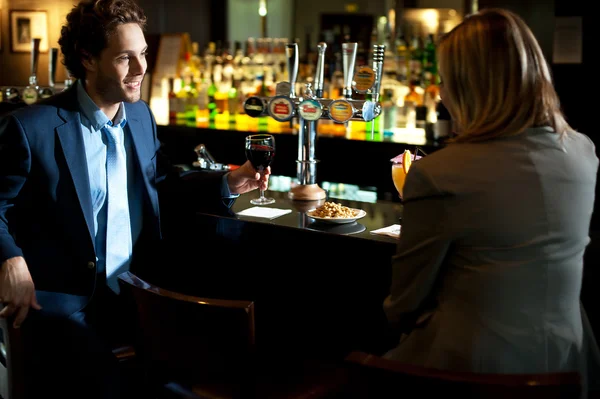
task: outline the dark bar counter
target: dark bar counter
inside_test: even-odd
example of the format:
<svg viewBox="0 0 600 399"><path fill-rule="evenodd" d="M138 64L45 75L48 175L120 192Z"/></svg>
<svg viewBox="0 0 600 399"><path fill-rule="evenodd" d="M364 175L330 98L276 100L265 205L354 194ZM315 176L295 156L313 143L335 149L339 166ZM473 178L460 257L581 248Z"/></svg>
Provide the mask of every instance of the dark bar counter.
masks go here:
<svg viewBox="0 0 600 399"><path fill-rule="evenodd" d="M391 277L390 258L395 248L393 238L370 235L370 230L394 224L402 210L392 183L390 159L407 149L414 150L414 144L398 142L379 136L372 142L366 134L362 140L337 136L317 135L316 151L318 160L317 182L340 182L376 189L378 201L374 204L332 199L350 207L364 209L368 214L357 223L357 233L346 227L326 227L313 222L301 209L303 204L288 201L285 193L267 192L280 200L272 207L292 209L292 213L273 220L201 213L186 217L183 225L180 218L162 218L167 224L174 219L179 220L170 231L177 231L167 242L176 267L184 270L171 282L176 287L201 295L256 300L258 342L272 350L282 349L340 355L356 349L378 354L395 345L396 337L389 329L380 305L388 292ZM190 165L195 159L194 147L202 142L219 162L239 165L245 161L244 146L245 131L169 125L158 127L158 133L168 155L174 163ZM597 273L589 266L597 263L600 258L598 225L596 216L592 221L590 236L592 241L585 253L582 298L595 332L600 331L600 312L594 304L598 298L594 282ZM272 168L275 175L294 177L296 173L297 134L276 132L277 154ZM231 210L237 212L250 206L248 196L241 196ZM428 142L421 146L429 154L443 147L440 143ZM208 253L220 260L212 263L207 262Z"/></svg>
<svg viewBox="0 0 600 399"><path fill-rule="evenodd" d="M267 191L264 195L276 198L276 203L266 206L281 209L288 209L292 212L274 219L259 218L248 216L235 216L236 219L249 223L262 223L286 229L301 230L307 233L319 233L313 237L317 241L323 234L334 237L344 236L344 240L354 243L361 242L365 245L377 247L386 252L394 252L397 239L387 236L371 234L371 231L394 224L399 224L402 211L402 204L386 201L379 201L375 203L370 203L332 198L327 198L327 201L340 203L351 208L364 210L366 215L352 223L338 224L325 223L309 217L306 212L321 205L324 201L294 201L289 199L287 193L281 192ZM239 197L232 207L232 212L236 214L241 211L255 206L250 203L251 198L258 196L258 193L254 192Z"/></svg>
<svg viewBox="0 0 600 399"><path fill-rule="evenodd" d="M402 136L376 133L372 140L370 132L354 133L351 138L337 135L317 135L315 146L315 155L318 160L316 179L320 185L324 181L357 185L377 191L379 199L394 200L397 196L391 178L391 159L407 149L414 151L416 141L407 140ZM179 164L190 164L197 158L193 150L198 144L204 144L219 163L240 165L245 161L244 138L253 132L230 129L215 129L203 127L193 127L174 125L158 125L159 139L163 142L164 150L172 162ZM273 174L296 178L296 161L298 157L298 135L290 132L273 133L276 140L276 155L272 165ZM419 145L427 154L442 148L443 144L431 140L422 142Z"/></svg>
<svg viewBox="0 0 600 399"><path fill-rule="evenodd" d="M253 192L238 197L229 214L197 212L192 216L166 227L166 246L168 273L163 272L159 279L161 285L198 296L251 300L255 301L257 344L261 351L299 357L340 359L354 349L380 354L396 345L396 339L388 324L382 309L383 300L388 293L391 279L391 258L396 248L396 238L371 234L372 230L399 223L402 211L401 203L382 201L374 203L330 199L346 206L366 211L366 215L355 222L343 225L317 223L306 215L306 211L318 204L289 200L285 192L266 191L266 195L275 197L277 201L268 207L292 210L289 214L272 219L236 216L237 212L254 206L248 202L259 193ZM162 220L173 220L171 214Z"/></svg>

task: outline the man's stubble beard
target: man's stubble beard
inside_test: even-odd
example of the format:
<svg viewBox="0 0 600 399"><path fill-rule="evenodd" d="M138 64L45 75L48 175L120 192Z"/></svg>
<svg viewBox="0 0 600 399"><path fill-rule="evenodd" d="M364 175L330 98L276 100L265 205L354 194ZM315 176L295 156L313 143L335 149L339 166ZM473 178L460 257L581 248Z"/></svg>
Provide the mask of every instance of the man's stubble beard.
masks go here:
<svg viewBox="0 0 600 399"><path fill-rule="evenodd" d="M141 87L144 79L140 82L140 86L136 93L132 95L128 94L122 82L118 82L112 79L105 78L104 75L99 75L96 85L96 92L106 101L113 104L120 103L120 102L135 103L141 99Z"/></svg>

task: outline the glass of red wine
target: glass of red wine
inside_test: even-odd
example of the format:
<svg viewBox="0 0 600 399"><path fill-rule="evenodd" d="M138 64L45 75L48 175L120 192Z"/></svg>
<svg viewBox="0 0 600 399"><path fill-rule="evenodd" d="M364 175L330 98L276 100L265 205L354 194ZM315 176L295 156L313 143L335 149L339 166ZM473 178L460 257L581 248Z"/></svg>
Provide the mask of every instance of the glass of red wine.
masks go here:
<svg viewBox="0 0 600 399"><path fill-rule="evenodd" d="M275 140L273 135L266 134L247 135L245 142L245 151L246 157L257 171L262 175L264 171L271 163L275 155ZM249 203L256 205L265 205L275 203L275 199L266 197L264 195L264 191L260 189L260 194L259 198L253 199Z"/></svg>

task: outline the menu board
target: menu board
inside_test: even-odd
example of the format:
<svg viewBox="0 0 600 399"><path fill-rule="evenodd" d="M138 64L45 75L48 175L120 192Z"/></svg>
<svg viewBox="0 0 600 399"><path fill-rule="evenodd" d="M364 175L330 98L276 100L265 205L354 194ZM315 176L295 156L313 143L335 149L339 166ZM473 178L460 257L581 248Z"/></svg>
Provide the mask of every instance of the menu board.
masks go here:
<svg viewBox="0 0 600 399"><path fill-rule="evenodd" d="M179 63L189 45L190 39L188 33L177 33L173 34L165 34L161 35L154 74L156 77L161 78L167 76L177 76Z"/></svg>

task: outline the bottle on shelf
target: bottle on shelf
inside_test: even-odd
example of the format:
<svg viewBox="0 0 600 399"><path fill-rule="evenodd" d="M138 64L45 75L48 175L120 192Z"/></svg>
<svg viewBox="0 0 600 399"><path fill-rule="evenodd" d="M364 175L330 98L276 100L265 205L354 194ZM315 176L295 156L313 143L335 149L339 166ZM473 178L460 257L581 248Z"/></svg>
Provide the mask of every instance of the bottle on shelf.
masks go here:
<svg viewBox="0 0 600 399"><path fill-rule="evenodd" d="M169 87L168 97L169 117L169 124L175 125L177 122L177 115L179 111L180 113L179 100L177 94L175 90L175 77L168 77Z"/></svg>
<svg viewBox="0 0 600 399"><path fill-rule="evenodd" d="M209 118L209 123L214 123L216 116L219 112L217 105L215 96L218 91L218 89L214 79L214 75L211 75L209 84L207 89L208 105L207 103Z"/></svg>
<svg viewBox="0 0 600 399"><path fill-rule="evenodd" d="M393 89L384 89L383 94L381 98L382 113L383 119L383 127L384 133L393 133L393 130L396 126L396 115L397 117L396 103Z"/></svg>
<svg viewBox="0 0 600 399"><path fill-rule="evenodd" d="M423 49L422 42L420 36L416 35L412 37L409 48L410 58L409 65L408 78L410 83L416 82L417 86L421 84L422 75L423 71Z"/></svg>
<svg viewBox="0 0 600 399"><path fill-rule="evenodd" d="M451 116L448 110L441 100L436 104L436 112L437 120L433 127L433 136L434 140L444 140L452 135L452 123Z"/></svg>
<svg viewBox="0 0 600 399"><path fill-rule="evenodd" d="M22 96L24 102L29 105L33 104L37 102L39 98L39 87L37 79L37 69L39 57L39 48L41 40L40 38L33 38L32 40L31 63L29 80L29 84L25 87L23 91Z"/></svg>
<svg viewBox="0 0 600 399"><path fill-rule="evenodd" d="M427 35L423 50L423 73L429 73L433 75L437 74L436 46L434 35L431 33Z"/></svg>
<svg viewBox="0 0 600 399"><path fill-rule="evenodd" d="M396 41L396 65L397 69L396 74L398 80L404 84L408 84L409 74L409 66L410 56L409 47L404 35L400 34Z"/></svg>

